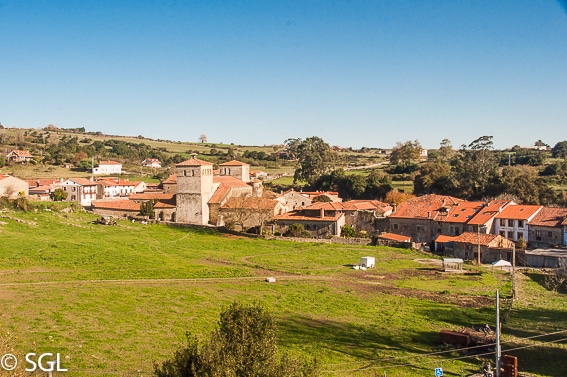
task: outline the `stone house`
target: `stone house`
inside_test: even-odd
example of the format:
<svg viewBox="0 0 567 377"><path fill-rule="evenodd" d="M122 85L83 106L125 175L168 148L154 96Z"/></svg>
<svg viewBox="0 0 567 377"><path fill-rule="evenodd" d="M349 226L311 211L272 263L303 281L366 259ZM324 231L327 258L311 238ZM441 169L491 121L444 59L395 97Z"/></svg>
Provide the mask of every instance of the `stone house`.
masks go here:
<svg viewBox="0 0 567 377"><path fill-rule="evenodd" d="M261 198L244 195L240 196L234 196L230 198L219 208L217 226L223 225L233 227L237 230L244 231L255 227L262 228L276 216L285 213L285 208L281 202L277 200L266 198Z"/></svg>
<svg viewBox="0 0 567 377"><path fill-rule="evenodd" d="M567 225L567 208L553 208L543 207L528 223L529 246L538 248L556 246L567 246L567 238L565 226Z"/></svg>
<svg viewBox="0 0 567 377"><path fill-rule="evenodd" d="M110 200L99 200L93 201L92 206L93 212L102 215L108 215L112 216L116 218L126 218L129 216L137 216L140 212L140 203L130 200L126 199L114 200Z"/></svg>
<svg viewBox="0 0 567 377"><path fill-rule="evenodd" d="M445 256L460 258L464 260L470 260L474 261L478 260L478 251L480 247L481 259L481 263L491 263L503 259L511 262L514 248L514 243L498 234L487 234L466 232L452 238L453 248L446 247L444 251Z"/></svg>
<svg viewBox="0 0 567 377"><path fill-rule="evenodd" d="M465 201L454 197L431 194L424 196L413 198L405 202L400 203L388 218L390 232L412 237L413 242L433 242L437 235L442 233L442 225L448 217L451 208Z"/></svg>
<svg viewBox="0 0 567 377"><path fill-rule="evenodd" d="M324 210L320 212L319 216L305 215L304 210L298 210L274 216L275 230L283 234L287 231L290 225L295 224L300 224L316 238L324 238L334 236L340 236L342 227L345 225L345 217L344 213L338 212L332 214L327 214Z"/></svg>
<svg viewBox="0 0 567 377"><path fill-rule="evenodd" d="M171 174L167 179L163 181L160 185L164 192L170 194L176 194L177 192L177 175L175 174Z"/></svg>
<svg viewBox="0 0 567 377"><path fill-rule="evenodd" d="M0 174L0 197L6 196L13 200L19 196L29 196L29 184L25 181L16 177L10 176L11 175Z"/></svg>

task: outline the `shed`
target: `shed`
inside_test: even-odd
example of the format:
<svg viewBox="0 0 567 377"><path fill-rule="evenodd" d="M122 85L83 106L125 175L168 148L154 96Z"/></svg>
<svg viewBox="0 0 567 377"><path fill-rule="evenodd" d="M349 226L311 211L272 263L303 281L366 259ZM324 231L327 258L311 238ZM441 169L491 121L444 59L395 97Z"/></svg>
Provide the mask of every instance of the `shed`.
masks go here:
<svg viewBox="0 0 567 377"><path fill-rule="evenodd" d="M443 271L461 271L463 270L462 265L463 267L463 259L459 258L443 258Z"/></svg>
<svg viewBox="0 0 567 377"><path fill-rule="evenodd" d="M360 261L360 265L361 267L370 268L375 268L375 257L361 257Z"/></svg>

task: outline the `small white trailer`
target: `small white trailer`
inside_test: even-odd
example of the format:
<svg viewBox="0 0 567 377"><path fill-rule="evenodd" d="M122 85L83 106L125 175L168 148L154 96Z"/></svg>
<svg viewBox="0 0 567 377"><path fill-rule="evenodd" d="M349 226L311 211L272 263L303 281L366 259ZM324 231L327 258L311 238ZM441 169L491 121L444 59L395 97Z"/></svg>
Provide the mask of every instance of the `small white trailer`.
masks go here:
<svg viewBox="0 0 567 377"><path fill-rule="evenodd" d="M369 268L375 268L375 257L371 257L367 256L368 257L361 257L360 262L360 267Z"/></svg>

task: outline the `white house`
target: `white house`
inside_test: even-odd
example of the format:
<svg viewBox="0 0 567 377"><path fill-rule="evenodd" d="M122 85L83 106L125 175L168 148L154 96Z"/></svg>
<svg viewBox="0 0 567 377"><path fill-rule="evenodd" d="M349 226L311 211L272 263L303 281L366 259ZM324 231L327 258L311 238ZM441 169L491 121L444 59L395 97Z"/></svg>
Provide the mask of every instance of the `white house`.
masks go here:
<svg viewBox="0 0 567 377"><path fill-rule="evenodd" d="M82 206L86 207L90 207L92 203L97 197L97 183L85 178L71 178L59 184L59 187L65 191L68 195L65 201L79 202Z"/></svg>
<svg viewBox="0 0 567 377"><path fill-rule="evenodd" d="M495 233L510 240L517 241L523 238L527 243L529 240L529 228L528 223L540 212L543 207L535 205L509 205L502 210L495 218L494 226L495 230Z"/></svg>
<svg viewBox="0 0 567 377"><path fill-rule="evenodd" d="M161 168L161 163L159 159L155 158L147 158L143 161L142 162L142 166L154 168Z"/></svg>
<svg viewBox="0 0 567 377"><path fill-rule="evenodd" d="M95 175L107 175L122 174L122 164L118 162L114 161L101 161L98 166L93 168L92 170L92 174Z"/></svg>

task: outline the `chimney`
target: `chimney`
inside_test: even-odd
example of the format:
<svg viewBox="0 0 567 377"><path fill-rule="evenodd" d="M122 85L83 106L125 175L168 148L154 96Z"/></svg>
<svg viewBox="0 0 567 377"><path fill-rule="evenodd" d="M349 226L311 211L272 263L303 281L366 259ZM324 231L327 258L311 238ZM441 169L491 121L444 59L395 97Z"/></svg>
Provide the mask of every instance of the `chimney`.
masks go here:
<svg viewBox="0 0 567 377"><path fill-rule="evenodd" d="M324 219L323 218L325 217L325 210L326 209L322 208L320 210L320 218Z"/></svg>

